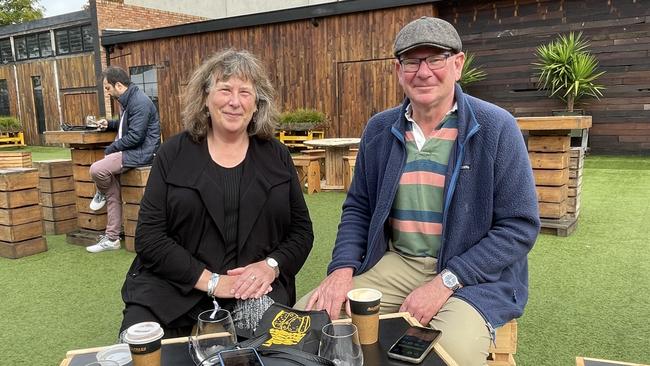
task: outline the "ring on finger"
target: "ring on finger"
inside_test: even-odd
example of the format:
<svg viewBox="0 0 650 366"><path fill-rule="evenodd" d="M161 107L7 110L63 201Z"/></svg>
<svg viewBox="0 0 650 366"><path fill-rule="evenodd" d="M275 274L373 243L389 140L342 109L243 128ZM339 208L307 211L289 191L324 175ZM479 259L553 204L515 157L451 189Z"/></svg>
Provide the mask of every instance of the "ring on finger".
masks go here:
<svg viewBox="0 0 650 366"><path fill-rule="evenodd" d="M256 277L253 273L250 277L250 279L254 281L256 278Z"/></svg>

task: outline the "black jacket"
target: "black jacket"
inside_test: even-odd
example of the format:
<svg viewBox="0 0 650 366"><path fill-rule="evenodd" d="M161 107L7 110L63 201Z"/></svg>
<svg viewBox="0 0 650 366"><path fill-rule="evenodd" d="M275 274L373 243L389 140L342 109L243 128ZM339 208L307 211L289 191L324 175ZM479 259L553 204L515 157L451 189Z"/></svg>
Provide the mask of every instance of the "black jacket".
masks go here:
<svg viewBox="0 0 650 366"><path fill-rule="evenodd" d="M134 84L130 84L125 93L120 96L118 100L123 109L123 118L121 118L123 124L122 133L122 137L115 141L105 149L105 154L115 153L122 150L122 165L129 168L147 165L151 164L154 155L160 144L160 123L157 111L152 101ZM119 130L120 119L113 121L109 121L108 130Z"/></svg>
<svg viewBox="0 0 650 366"><path fill-rule="evenodd" d="M193 288L204 268L222 274L228 269L223 265L224 241L222 233L224 229L223 195L220 186L215 183L208 169L211 160L205 140L201 143L194 143L186 131L166 141L155 158L140 209L135 241L136 257L128 273L122 291L123 302L147 306L165 325L183 315L205 298L206 294ZM280 304L292 305L296 300L295 277L307 258L313 243L312 225L293 163L287 148L276 140L265 141L251 136L248 152L244 162L241 180L238 231L238 249L237 266L243 266L272 256L279 262L280 276L272 283L273 291L268 295Z"/></svg>

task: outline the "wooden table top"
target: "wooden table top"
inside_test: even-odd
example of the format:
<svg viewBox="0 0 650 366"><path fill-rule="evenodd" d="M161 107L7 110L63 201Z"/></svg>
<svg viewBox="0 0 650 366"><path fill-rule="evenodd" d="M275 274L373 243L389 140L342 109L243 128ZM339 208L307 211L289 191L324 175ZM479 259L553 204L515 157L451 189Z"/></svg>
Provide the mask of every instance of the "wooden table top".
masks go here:
<svg viewBox="0 0 650 366"><path fill-rule="evenodd" d="M107 131L89 130L87 131L45 131L44 134L46 143L54 144L59 143L75 145L109 144L109 143L113 142L117 133L114 131Z"/></svg>
<svg viewBox="0 0 650 366"><path fill-rule="evenodd" d="M73 357L79 356L88 358L88 354L94 354L112 346L99 347L75 350L67 351L65 360L64 358L59 366L71 366ZM399 318L403 318L407 324L420 326L420 324L406 312L399 313L380 315L380 320L389 320ZM459 366L443 348L440 344L435 344L434 349L438 356L449 366ZM166 339L162 341L162 345L178 345L187 344L189 337L178 337L180 338ZM374 349L364 347L364 357L367 350L368 351L378 352L375 348L379 349L382 358L386 359L385 355L383 355L384 351L378 342L377 344L369 346ZM389 360L388 365L407 365L409 364L393 360ZM335 323L346 323L352 320L348 319L341 319L333 321ZM401 331L396 333L395 338L401 335ZM427 366L426 359L421 365ZM183 351L187 350L187 346L183 346ZM394 331L393 329L384 330L388 332Z"/></svg>
<svg viewBox="0 0 650 366"><path fill-rule="evenodd" d="M303 142L306 145L322 147L342 147L347 146L356 145L360 143L360 138L326 138L324 139L319 139L307 140Z"/></svg>

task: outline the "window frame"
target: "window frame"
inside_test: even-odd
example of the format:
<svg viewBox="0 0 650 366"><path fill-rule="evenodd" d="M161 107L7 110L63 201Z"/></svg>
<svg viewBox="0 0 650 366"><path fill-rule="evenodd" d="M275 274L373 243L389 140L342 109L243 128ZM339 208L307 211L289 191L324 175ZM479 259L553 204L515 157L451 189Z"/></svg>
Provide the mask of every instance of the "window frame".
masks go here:
<svg viewBox="0 0 650 366"><path fill-rule="evenodd" d="M11 100L9 92L9 81L6 79L0 79L0 95L7 93L6 94L6 109L4 108L4 104L0 102L0 116L11 116ZM5 88L1 88L3 83L4 84ZM0 97L0 101L4 100L2 99L4 98ZM6 115L2 112L6 110Z"/></svg>
<svg viewBox="0 0 650 366"><path fill-rule="evenodd" d="M94 51L95 46L94 37L90 23L85 25L80 25L62 28L54 29L53 30L56 48L56 55L68 55ZM79 40L81 44L81 50L72 50L71 38L70 35L71 31L79 31ZM60 38L61 33L65 38L65 42L64 47L61 47ZM90 37L86 38L84 34L90 34ZM62 52L63 49L67 49L68 51Z"/></svg>
<svg viewBox="0 0 650 366"><path fill-rule="evenodd" d="M0 64L7 64L15 61L15 59L11 45L11 38L6 38L4 39L0 39ZM10 58L8 59L5 58L2 53L2 48L6 49L8 47L3 47L3 43L4 44L8 45L9 54Z"/></svg>
<svg viewBox="0 0 650 366"><path fill-rule="evenodd" d="M18 36L14 36L14 45L16 49L14 59L17 61L31 60L34 59L45 58L54 56L51 40L50 31L43 32L31 33ZM43 50L41 46L41 40L45 40L49 43L50 47L50 51L48 55L43 55ZM35 38L37 55L31 52L35 50L30 48L28 42L31 38ZM18 50L19 45L23 45L25 53L21 56Z"/></svg>

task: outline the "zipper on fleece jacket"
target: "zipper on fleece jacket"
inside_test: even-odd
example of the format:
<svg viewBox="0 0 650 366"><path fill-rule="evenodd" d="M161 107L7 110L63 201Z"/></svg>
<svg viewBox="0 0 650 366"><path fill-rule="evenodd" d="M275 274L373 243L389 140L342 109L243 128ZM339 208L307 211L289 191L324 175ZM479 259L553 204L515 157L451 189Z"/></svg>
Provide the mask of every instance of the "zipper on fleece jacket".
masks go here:
<svg viewBox="0 0 650 366"><path fill-rule="evenodd" d="M395 127L391 127L391 132L398 140L402 144L402 148L405 149L405 142L404 137ZM376 243L376 236L380 234L382 230L378 230L371 239L370 244L367 251L369 254L373 250ZM399 184L399 178L395 180L395 184L391 188L391 197L395 197ZM386 210L386 214L384 214L379 222L385 222L390 214L390 208ZM400 172L402 171L406 160L406 154L404 154L402 159ZM368 256L367 255L362 264L362 268L364 266Z"/></svg>

